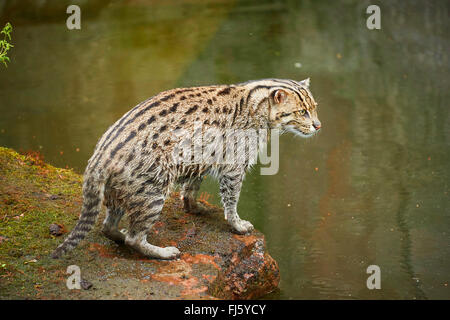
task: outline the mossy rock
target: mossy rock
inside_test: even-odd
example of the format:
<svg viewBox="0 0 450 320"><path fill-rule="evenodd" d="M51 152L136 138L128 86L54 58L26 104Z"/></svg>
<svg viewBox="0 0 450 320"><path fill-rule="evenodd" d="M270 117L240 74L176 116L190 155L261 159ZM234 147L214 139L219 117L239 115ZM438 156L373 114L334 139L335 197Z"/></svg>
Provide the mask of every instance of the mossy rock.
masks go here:
<svg viewBox="0 0 450 320"><path fill-rule="evenodd" d="M263 235L257 231L245 236L234 235L223 217L222 209L209 205L212 213L198 215L185 213L177 194L173 193L166 202L161 217L149 234L149 242L161 246L177 246L182 253L180 259L167 261L145 258L125 246L110 241L101 234L98 222L86 239L75 249L59 260L52 260L49 255L68 233L56 237L51 234L49 228L52 224L59 224L63 233L71 230L78 219L82 202L81 189L82 177L71 170L56 168L45 163L37 155L21 155L10 149L0 147L0 299L216 299L241 299L258 298L276 289L279 282L279 271L276 263L267 252ZM66 272L69 265L80 266L81 276L93 285L90 289L68 289L66 283L69 276ZM99 221L105 217L101 213ZM123 228L128 221L123 221Z"/></svg>

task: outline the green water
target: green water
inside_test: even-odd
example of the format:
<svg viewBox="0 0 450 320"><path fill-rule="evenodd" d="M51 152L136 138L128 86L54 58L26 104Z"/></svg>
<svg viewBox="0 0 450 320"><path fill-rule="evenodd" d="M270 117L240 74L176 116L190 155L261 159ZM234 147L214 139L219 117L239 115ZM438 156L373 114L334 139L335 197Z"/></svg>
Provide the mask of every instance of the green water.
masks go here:
<svg viewBox="0 0 450 320"><path fill-rule="evenodd" d="M317 137L306 140L286 135L281 138L279 173L272 176L261 176L257 167L246 177L239 204L240 215L264 233L270 253L278 261L281 272L280 291L267 297L277 299L449 299L450 257L449 163L450 125L448 108L449 94L449 5L447 1L377 1L381 9L381 30L367 30L365 10L371 1L157 1L67 1L1 0L0 5L0 25L10 21L14 27L9 68L0 67L0 145L22 150L39 150L50 163L82 172L97 140L108 127L131 107L160 91L174 87L236 82L269 77L300 79L311 77L311 89L318 103L323 129ZM82 11L82 30L67 31L65 9L70 4L80 4ZM381 290L368 290L366 268L373 263L381 268ZM208 180L202 189L212 194L212 202L218 203L217 184Z"/></svg>

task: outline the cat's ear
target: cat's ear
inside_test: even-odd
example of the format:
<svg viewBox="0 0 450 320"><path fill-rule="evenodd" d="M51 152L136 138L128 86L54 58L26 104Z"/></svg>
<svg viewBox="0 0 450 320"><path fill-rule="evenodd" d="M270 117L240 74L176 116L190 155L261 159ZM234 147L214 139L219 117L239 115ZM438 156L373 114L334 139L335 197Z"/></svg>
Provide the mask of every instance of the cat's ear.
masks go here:
<svg viewBox="0 0 450 320"><path fill-rule="evenodd" d="M285 101L287 97L287 92L285 90L279 89L280 90L276 90L273 95L273 100L274 98L275 103L279 104L285 102Z"/></svg>
<svg viewBox="0 0 450 320"><path fill-rule="evenodd" d="M310 84L310 78L308 78L299 82L300 84L301 85L307 88L309 88Z"/></svg>

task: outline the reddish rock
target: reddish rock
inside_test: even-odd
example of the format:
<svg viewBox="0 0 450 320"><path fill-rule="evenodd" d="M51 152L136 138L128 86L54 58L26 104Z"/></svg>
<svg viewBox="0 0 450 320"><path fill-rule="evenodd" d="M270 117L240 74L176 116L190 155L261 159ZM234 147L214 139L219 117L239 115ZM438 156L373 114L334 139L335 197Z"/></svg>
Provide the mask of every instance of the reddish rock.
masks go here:
<svg viewBox="0 0 450 320"><path fill-rule="evenodd" d="M275 260L268 254L263 234L255 230L250 235L235 235L224 219L222 209L210 206L212 210L209 214L196 215L183 212L180 202L175 193L166 204L159 222L154 227L148 238L150 243L160 246L177 246L183 254L179 259L171 261L148 259L132 251L129 257L120 257L124 259L137 260L145 263L147 269L151 267L154 271L142 275L141 284L146 285L156 285L161 289L153 292L153 299L170 299L174 297L181 299L254 299L259 298L271 292L277 288L280 278L278 266ZM103 258L117 258L118 254L114 246L106 246L94 243L89 246L90 252L94 251Z"/></svg>
<svg viewBox="0 0 450 320"><path fill-rule="evenodd" d="M278 266L275 260L266 252L264 237L260 234L245 236L234 236L230 245L232 252L232 258L224 261L221 269L216 278L209 288L209 292L216 297L224 299L256 299L274 290L278 285L280 279Z"/></svg>

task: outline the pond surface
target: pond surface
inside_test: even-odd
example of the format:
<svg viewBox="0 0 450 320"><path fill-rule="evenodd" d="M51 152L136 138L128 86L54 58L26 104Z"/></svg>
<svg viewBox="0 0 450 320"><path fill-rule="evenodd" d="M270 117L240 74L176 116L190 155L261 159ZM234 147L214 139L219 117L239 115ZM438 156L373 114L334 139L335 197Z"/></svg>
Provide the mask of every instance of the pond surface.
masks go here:
<svg viewBox="0 0 450 320"><path fill-rule="evenodd" d="M449 299L450 262L449 155L450 136L449 99L449 1L420 2L416 1L381 1L381 30L366 29L368 1L178 1L65 1L3 0L0 4L0 23L12 22L14 28L9 68L0 67L0 145L24 151L38 149L51 164L83 171L98 139L107 128L137 103L163 90L175 87L237 82L270 77L298 79L311 78L311 89L318 103L323 129L319 135L308 140L285 135L280 140L280 167L277 175L261 176L257 167L246 177L239 204L240 215L265 234L270 253L278 261L281 272L280 291L270 295L274 299ZM74 2L82 7L82 29L67 31L65 8ZM366 286L368 265L378 265L381 270L381 290L369 290ZM201 189L212 195L210 201L219 203L217 183L208 180Z"/></svg>

